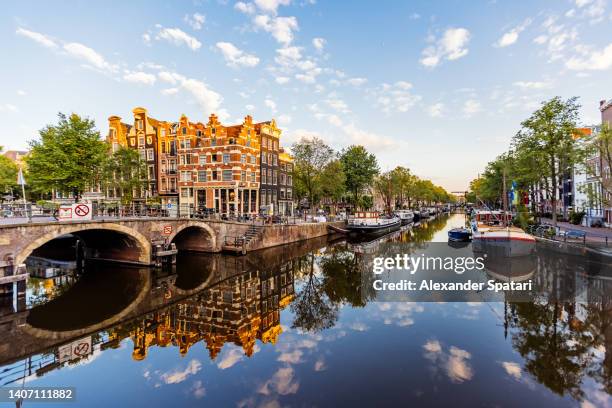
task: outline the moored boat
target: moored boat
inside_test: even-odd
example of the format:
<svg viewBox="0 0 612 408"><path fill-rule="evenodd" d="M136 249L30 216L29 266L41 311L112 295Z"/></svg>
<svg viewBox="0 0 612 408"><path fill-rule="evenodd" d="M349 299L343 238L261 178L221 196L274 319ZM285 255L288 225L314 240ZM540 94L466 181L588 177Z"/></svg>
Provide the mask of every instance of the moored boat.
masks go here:
<svg viewBox="0 0 612 408"><path fill-rule="evenodd" d="M414 212L410 210L404 209L400 210L396 210L395 213L400 219L402 225L406 225L414 222Z"/></svg>
<svg viewBox="0 0 612 408"><path fill-rule="evenodd" d="M457 227L459 228L454 228L448 231L448 240L450 241L461 242L465 242L470 240L471 236L471 232L469 229L462 227Z"/></svg>
<svg viewBox="0 0 612 408"><path fill-rule="evenodd" d="M471 225L473 247L475 251L489 252L494 255L509 257L522 256L530 255L534 252L536 241L534 237L523 230L521 228L510 226L512 216L509 212L482 210L475 212Z"/></svg>
<svg viewBox="0 0 612 408"><path fill-rule="evenodd" d="M425 208L421 208L419 212L420 217L423 218L429 218L430 214L429 209Z"/></svg>
<svg viewBox="0 0 612 408"><path fill-rule="evenodd" d="M352 217L347 220L346 228L350 233L361 234L382 234L397 230L401 225L401 221L400 217L394 215L394 216L381 215L377 212L356 212Z"/></svg>

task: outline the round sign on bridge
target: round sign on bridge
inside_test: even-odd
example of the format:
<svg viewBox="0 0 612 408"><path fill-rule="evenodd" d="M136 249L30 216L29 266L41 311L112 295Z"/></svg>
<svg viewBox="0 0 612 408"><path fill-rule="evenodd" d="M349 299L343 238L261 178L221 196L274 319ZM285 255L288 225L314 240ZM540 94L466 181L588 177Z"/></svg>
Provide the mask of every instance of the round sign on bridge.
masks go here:
<svg viewBox="0 0 612 408"><path fill-rule="evenodd" d="M88 215L90 210L88 205L80 204L78 205L76 205L74 211L75 215L76 215L80 217L84 217Z"/></svg>

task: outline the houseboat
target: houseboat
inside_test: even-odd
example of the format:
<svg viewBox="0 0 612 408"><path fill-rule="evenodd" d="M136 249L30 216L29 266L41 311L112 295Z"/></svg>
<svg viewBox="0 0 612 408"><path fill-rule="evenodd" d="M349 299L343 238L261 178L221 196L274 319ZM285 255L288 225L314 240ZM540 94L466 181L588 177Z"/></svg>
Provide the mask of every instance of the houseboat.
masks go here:
<svg viewBox="0 0 612 408"><path fill-rule="evenodd" d="M406 209L402 209L400 210L396 210L395 213L400 219L402 225L406 225L414 222L414 212L410 210Z"/></svg>
<svg viewBox="0 0 612 408"><path fill-rule="evenodd" d="M348 219L346 227L349 233L358 234L382 234L397 230L401 227L401 220L399 216L395 215L390 216L388 215L382 215L377 212L356 212L353 216Z"/></svg>
<svg viewBox="0 0 612 408"><path fill-rule="evenodd" d="M421 208L419 212L420 217L421 219L425 218L429 218L430 214L429 209L427 208Z"/></svg>
<svg viewBox="0 0 612 408"><path fill-rule="evenodd" d="M474 212L471 224L472 239L474 251L485 252L495 255L510 257L529 255L534 252L536 241L534 237L521 229L516 227L510 226L512 221L512 213L504 211L478 210Z"/></svg>
<svg viewBox="0 0 612 408"><path fill-rule="evenodd" d="M471 237L471 231L468 229L464 227L457 227L459 228L454 228L448 231L448 241L463 242L470 241Z"/></svg>

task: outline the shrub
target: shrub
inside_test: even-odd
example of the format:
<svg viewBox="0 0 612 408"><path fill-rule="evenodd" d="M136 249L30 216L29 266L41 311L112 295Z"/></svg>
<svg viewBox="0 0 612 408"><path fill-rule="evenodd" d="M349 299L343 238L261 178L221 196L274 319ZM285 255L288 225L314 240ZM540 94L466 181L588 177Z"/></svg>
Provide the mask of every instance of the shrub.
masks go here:
<svg viewBox="0 0 612 408"><path fill-rule="evenodd" d="M580 225L585 214L584 210L580 212L571 212L569 216L569 222L572 224L576 225Z"/></svg>

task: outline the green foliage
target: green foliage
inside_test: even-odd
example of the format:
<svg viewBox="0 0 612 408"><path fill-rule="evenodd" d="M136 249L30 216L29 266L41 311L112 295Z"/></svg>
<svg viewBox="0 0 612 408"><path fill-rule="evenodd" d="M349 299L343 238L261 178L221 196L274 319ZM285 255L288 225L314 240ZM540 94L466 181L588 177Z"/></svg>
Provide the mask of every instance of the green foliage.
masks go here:
<svg viewBox="0 0 612 408"><path fill-rule="evenodd" d="M325 167L321 175L322 182L321 191L322 195L330 198L335 203L341 200L346 190L345 184L346 180L346 175L345 175L342 163L337 159L329 162Z"/></svg>
<svg viewBox="0 0 612 408"><path fill-rule="evenodd" d="M353 202L358 203L360 196L364 189L372 184L375 175L379 174L379 169L376 157L362 146L357 146L353 145L345 149L341 152L340 157L346 176L346 188L352 194Z"/></svg>
<svg viewBox="0 0 612 408"><path fill-rule="evenodd" d="M292 146L292 151L294 158L294 169L293 176L297 198L307 198L311 207L316 207L320 200L322 193L323 185L325 181L323 177L326 167L332 160L334 156L334 151L322 140L315 137L311 139L303 138Z"/></svg>
<svg viewBox="0 0 612 408"><path fill-rule="evenodd" d="M28 166L29 177L32 187L35 191L45 193L54 190L65 192L72 192L76 196L81 195L88 185L93 185L100 182L101 168L108 151L108 147L100 138L100 134L95 128L95 121L73 114L68 117L59 112L57 124L47 126L39 132L39 139L30 141L31 151L25 160Z"/></svg>
<svg viewBox="0 0 612 408"><path fill-rule="evenodd" d="M127 205L131 203L133 199L133 192L144 187L146 181L147 173L146 164L141 159L139 154L136 150L123 147L119 147L112 155L108 156L104 159L102 168L103 180L103 184L105 188L114 188L120 192L122 204Z"/></svg>
<svg viewBox="0 0 612 408"><path fill-rule="evenodd" d="M358 205L362 208L366 210L368 210L372 208L374 204L374 202L373 197L369 195L365 195L360 197Z"/></svg>
<svg viewBox="0 0 612 408"><path fill-rule="evenodd" d="M17 180L18 168L16 164L4 155L0 154L0 193L3 192L9 192L13 188L17 186ZM0 147L0 153L2 152L2 147Z"/></svg>
<svg viewBox="0 0 612 408"><path fill-rule="evenodd" d="M582 220L586 213L583 211L577 212L573 212L573 210L570 214L569 219L570 224L579 225L582 223Z"/></svg>

